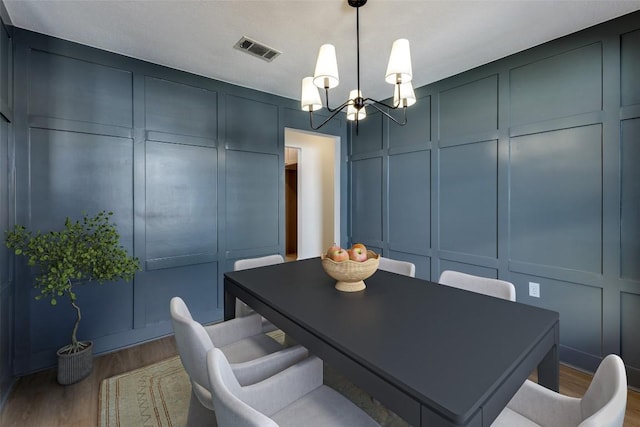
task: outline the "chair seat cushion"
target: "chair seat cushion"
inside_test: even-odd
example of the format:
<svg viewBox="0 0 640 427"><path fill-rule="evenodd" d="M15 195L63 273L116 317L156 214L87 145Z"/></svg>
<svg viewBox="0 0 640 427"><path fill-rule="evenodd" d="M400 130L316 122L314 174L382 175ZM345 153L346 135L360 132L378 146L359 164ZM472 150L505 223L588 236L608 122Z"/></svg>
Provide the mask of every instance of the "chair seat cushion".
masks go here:
<svg viewBox="0 0 640 427"><path fill-rule="evenodd" d="M271 417L280 427L301 427L315 427L338 426L360 427L379 426L373 419L349 400L331 388L323 385L297 400Z"/></svg>
<svg viewBox="0 0 640 427"><path fill-rule="evenodd" d="M491 427L540 427L540 425L536 423L516 412L506 407L491 425Z"/></svg>
<svg viewBox="0 0 640 427"><path fill-rule="evenodd" d="M220 348L230 363L241 363L256 359L283 349L282 347L275 339L263 334L259 334L235 342L226 346Z"/></svg>

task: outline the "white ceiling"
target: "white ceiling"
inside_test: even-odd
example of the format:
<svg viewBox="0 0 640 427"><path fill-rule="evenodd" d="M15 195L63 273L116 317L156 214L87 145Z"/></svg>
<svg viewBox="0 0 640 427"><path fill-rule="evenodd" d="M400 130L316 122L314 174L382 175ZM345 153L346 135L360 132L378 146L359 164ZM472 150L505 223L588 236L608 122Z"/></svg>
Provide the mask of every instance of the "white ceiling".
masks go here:
<svg viewBox="0 0 640 427"><path fill-rule="evenodd" d="M313 74L317 52L322 43L331 43L336 46L341 85L330 93L332 106L342 102L356 83L356 54L355 11L345 0L171 0L2 0L14 26L34 31L235 84L299 100L301 78ZM383 81L392 41L398 38L410 39L415 87L419 87L585 28L640 9L640 0L557 1L529 0L370 0L360 11L361 57L361 85L364 96L383 100L391 95L391 86ZM233 49L233 45L244 35L284 52L270 63Z"/></svg>

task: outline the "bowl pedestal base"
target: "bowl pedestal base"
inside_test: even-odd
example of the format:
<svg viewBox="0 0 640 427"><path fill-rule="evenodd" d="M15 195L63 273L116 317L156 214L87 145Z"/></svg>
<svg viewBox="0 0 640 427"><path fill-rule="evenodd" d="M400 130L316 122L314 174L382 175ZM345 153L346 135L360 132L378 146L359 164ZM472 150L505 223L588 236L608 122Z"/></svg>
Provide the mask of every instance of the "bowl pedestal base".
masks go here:
<svg viewBox="0 0 640 427"><path fill-rule="evenodd" d="M362 280L354 282L338 281L336 282L335 288L340 291L347 292L355 292L360 291L366 288L366 286L363 280Z"/></svg>

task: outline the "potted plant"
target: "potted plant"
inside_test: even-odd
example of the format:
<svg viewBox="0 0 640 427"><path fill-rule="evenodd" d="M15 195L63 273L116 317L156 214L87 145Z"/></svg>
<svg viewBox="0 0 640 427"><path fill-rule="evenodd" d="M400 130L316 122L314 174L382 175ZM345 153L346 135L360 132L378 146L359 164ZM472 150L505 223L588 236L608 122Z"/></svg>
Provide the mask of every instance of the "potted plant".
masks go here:
<svg viewBox="0 0 640 427"><path fill-rule="evenodd" d="M66 217L64 229L45 233L38 232L34 234L23 226L17 224L12 232L6 232L6 243L15 253L26 257L29 265L38 268L34 286L41 292L35 299L48 299L52 305L57 305L59 298L68 298L72 307L76 310L77 317L71 335L71 343L58 350L58 383L63 384L72 384L86 377L92 371L92 341L79 341L76 336L81 316L74 287L92 281L100 283L122 279L129 281L139 269L139 259L130 256L120 244L120 237L114 224L109 222L113 212L102 211L92 217L83 212L83 219L74 221Z"/></svg>

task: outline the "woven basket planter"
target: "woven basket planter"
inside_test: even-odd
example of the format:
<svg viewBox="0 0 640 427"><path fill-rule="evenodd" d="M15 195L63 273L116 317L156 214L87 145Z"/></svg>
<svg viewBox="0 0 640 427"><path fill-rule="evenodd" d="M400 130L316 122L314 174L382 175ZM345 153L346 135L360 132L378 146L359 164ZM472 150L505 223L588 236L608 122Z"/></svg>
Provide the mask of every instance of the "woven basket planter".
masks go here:
<svg viewBox="0 0 640 427"><path fill-rule="evenodd" d="M68 385L73 384L85 378L91 373L93 364L93 355L92 351L93 347L93 343L88 340L88 346L84 349L78 352L69 354L62 353L59 349L57 353L58 359L57 380L60 385Z"/></svg>
<svg viewBox="0 0 640 427"><path fill-rule="evenodd" d="M367 251L368 260L360 262L349 260L338 262L332 260L324 255L321 258L323 268L329 276L337 280L335 287L339 290L345 292L354 292L362 290L366 288L364 280L374 274L378 267L379 263L379 255L372 251Z"/></svg>

